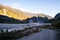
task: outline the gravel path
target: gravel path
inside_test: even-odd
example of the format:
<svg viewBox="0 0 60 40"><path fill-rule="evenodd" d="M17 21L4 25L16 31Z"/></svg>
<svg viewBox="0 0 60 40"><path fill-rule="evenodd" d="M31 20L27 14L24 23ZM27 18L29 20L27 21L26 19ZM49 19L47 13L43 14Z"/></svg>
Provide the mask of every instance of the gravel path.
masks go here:
<svg viewBox="0 0 60 40"><path fill-rule="evenodd" d="M23 37L19 39L16 40L55 40L56 32L57 31L47 29L43 29L42 31L35 33L32 34L28 36Z"/></svg>

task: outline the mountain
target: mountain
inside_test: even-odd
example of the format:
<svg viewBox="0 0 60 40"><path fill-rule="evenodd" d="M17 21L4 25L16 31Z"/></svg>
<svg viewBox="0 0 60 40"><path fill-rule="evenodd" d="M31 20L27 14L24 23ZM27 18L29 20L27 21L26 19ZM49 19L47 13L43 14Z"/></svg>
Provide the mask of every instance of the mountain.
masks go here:
<svg viewBox="0 0 60 40"><path fill-rule="evenodd" d="M58 20L60 20L60 13L58 13L54 18Z"/></svg>
<svg viewBox="0 0 60 40"><path fill-rule="evenodd" d="M22 20L24 20L28 18L32 18L34 16L38 17L36 16L43 17L48 17L46 18L51 19L53 17L46 15L39 13L41 14L33 14L28 12L24 12L20 10L12 8L11 7L0 4L0 15L4 15L9 17L12 18Z"/></svg>
<svg viewBox="0 0 60 40"><path fill-rule="evenodd" d="M0 15L0 23L7 23L14 24L19 23L23 23L23 21L12 18L10 18L6 16Z"/></svg>
<svg viewBox="0 0 60 40"><path fill-rule="evenodd" d="M37 14L34 14L30 12L24 12L18 9L12 8L11 7L0 4L0 23L28 23L30 19L31 20L34 22L38 22L36 21L43 22L48 22L49 19L52 19L52 17L41 13ZM37 19L38 17L38 21ZM10 21L12 22L9 22Z"/></svg>
<svg viewBox="0 0 60 40"><path fill-rule="evenodd" d="M15 24L24 23L28 23L33 22L31 23L36 22L40 22L41 23L48 22L48 20L47 22L48 18L36 17L28 18L25 20L19 20L12 18L10 18L6 16L0 15L0 23L4 23Z"/></svg>
<svg viewBox="0 0 60 40"><path fill-rule="evenodd" d="M60 13L57 13L52 22L52 26L58 29L60 29Z"/></svg>
<svg viewBox="0 0 60 40"><path fill-rule="evenodd" d="M57 24L57 23L59 24L60 23L60 13L58 13L55 15L55 17L49 20L51 23L53 23L53 24ZM59 23L58 22L59 22Z"/></svg>
<svg viewBox="0 0 60 40"><path fill-rule="evenodd" d="M11 7L0 4L0 15L3 15L8 16L8 17L17 19L22 20L29 18L30 16L29 17L20 10L11 8Z"/></svg>
<svg viewBox="0 0 60 40"><path fill-rule="evenodd" d="M52 17L48 15L42 14L44 13L37 13L39 14L34 13L36 14L29 12L31 13L27 12L24 12L24 14L25 14L32 17L40 17L44 18L47 17L48 19L52 19Z"/></svg>
<svg viewBox="0 0 60 40"><path fill-rule="evenodd" d="M38 23L36 22L43 23L50 23L49 19L46 17L45 18L39 17L35 17L34 15L34 17L26 19L26 20L23 21L26 23Z"/></svg>

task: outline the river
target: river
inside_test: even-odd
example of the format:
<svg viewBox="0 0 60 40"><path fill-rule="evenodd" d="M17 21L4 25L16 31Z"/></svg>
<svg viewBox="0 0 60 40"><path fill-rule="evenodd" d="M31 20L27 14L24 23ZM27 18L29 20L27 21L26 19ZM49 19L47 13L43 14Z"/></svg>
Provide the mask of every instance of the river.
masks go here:
<svg viewBox="0 0 60 40"><path fill-rule="evenodd" d="M34 23L22 24L1 24L0 22L0 29L6 30L7 28L9 31L14 30L21 30L25 28L26 27L30 27L37 26L48 25L52 25L49 23Z"/></svg>
<svg viewBox="0 0 60 40"><path fill-rule="evenodd" d="M60 32L55 30L46 29L42 29L42 31L35 33L32 34L28 36L23 37L19 39L16 40L60 40Z"/></svg>

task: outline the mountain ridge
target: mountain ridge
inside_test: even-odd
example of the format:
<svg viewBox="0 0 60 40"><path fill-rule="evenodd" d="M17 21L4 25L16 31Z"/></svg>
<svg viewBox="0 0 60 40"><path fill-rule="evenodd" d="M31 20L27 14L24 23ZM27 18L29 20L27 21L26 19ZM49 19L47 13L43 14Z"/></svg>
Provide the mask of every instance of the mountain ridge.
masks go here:
<svg viewBox="0 0 60 40"><path fill-rule="evenodd" d="M4 15L9 17L12 18L20 20L24 20L28 18L32 18L34 16L39 17L37 16L42 17L43 16L48 18L49 19L53 18L52 17L47 15L41 14L32 14L28 12L24 12L18 9L11 8L11 7L0 4L0 15Z"/></svg>

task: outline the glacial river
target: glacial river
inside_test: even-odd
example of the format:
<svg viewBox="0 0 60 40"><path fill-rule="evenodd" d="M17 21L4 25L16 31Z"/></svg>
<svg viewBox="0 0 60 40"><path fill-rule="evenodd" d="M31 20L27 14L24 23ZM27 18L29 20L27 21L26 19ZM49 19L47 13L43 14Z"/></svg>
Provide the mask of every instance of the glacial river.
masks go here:
<svg viewBox="0 0 60 40"><path fill-rule="evenodd" d="M21 30L25 28L25 27L29 27L38 26L46 25L50 25L50 23L35 23L23 24L1 24L0 22L0 29L6 30L7 28L9 31L14 30Z"/></svg>
<svg viewBox="0 0 60 40"><path fill-rule="evenodd" d="M60 32L55 30L46 29L42 29L42 31L35 33L32 34L28 36L23 37L19 39L16 40L60 40Z"/></svg>

